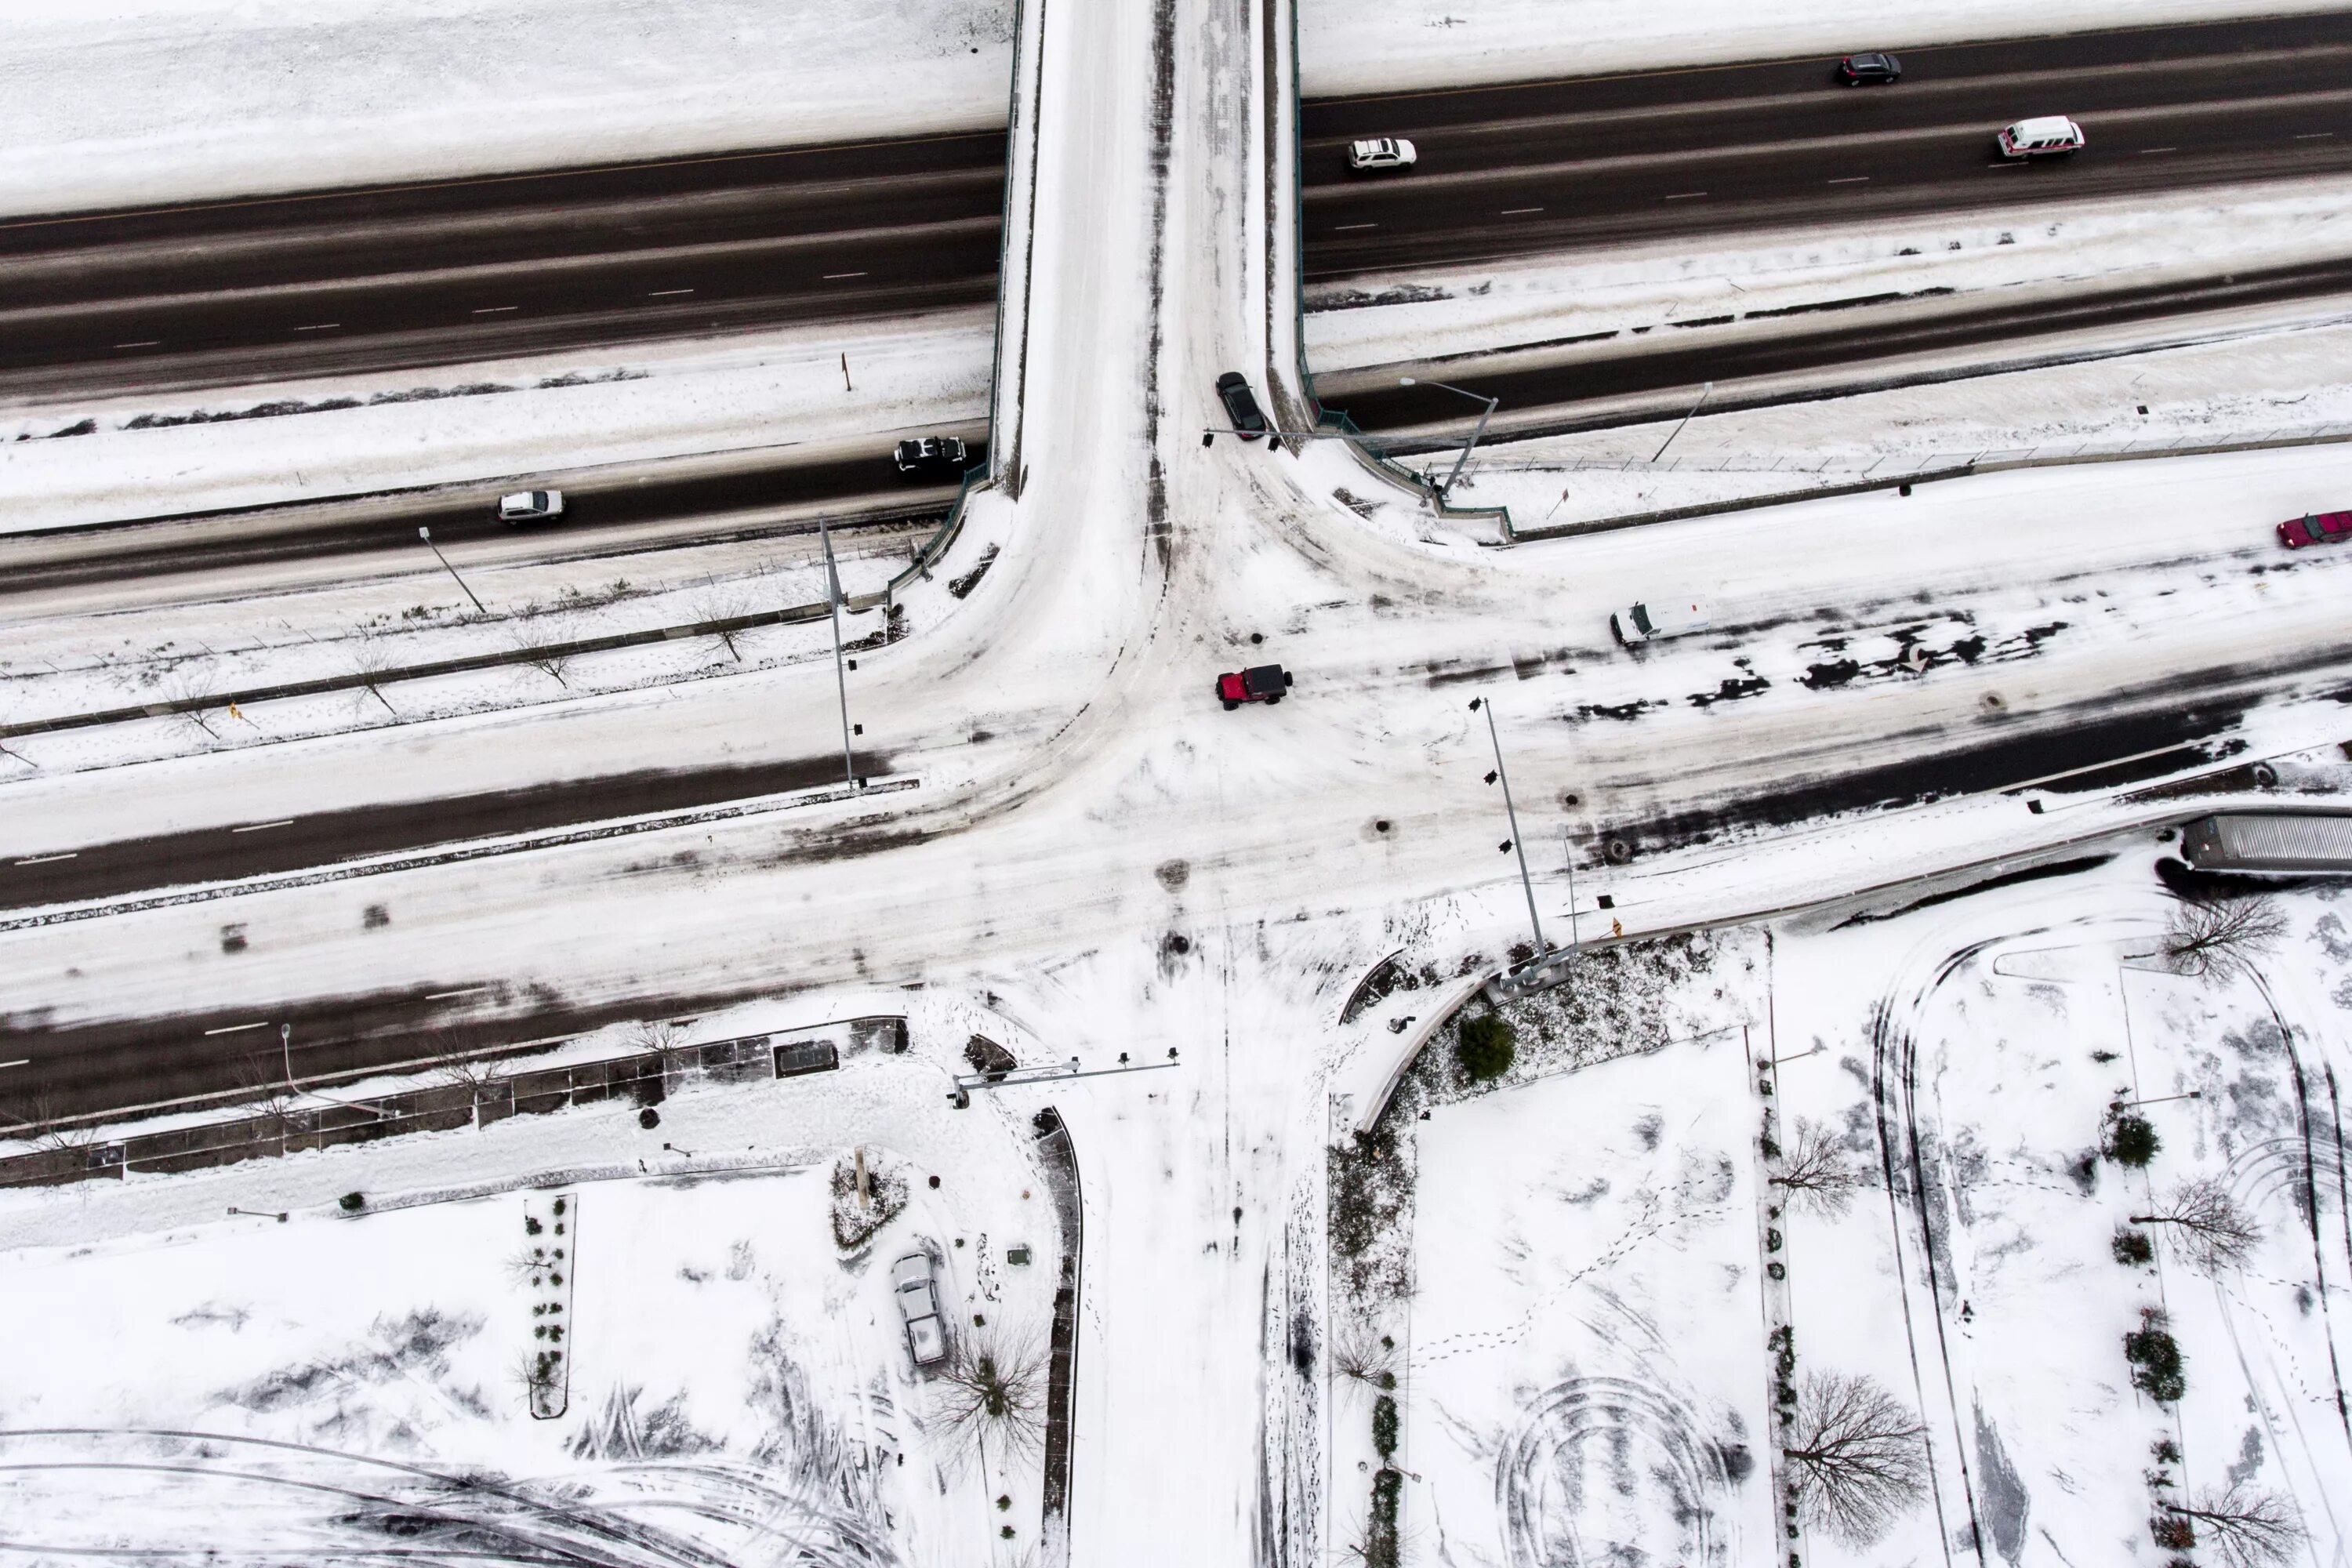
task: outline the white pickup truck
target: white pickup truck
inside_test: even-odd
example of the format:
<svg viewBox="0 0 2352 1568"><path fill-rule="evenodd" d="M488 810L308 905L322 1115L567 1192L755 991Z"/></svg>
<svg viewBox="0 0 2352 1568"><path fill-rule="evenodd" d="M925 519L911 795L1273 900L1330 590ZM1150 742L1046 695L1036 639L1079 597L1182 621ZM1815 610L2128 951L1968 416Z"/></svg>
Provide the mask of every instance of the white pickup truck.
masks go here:
<svg viewBox="0 0 2352 1568"><path fill-rule="evenodd" d="M947 1350L943 1321L940 1313L930 1257L919 1251L900 1258L894 1264L892 1273L894 1293L904 1325L913 1360L919 1366L929 1366L944 1359Z"/></svg>
<svg viewBox="0 0 2352 1568"><path fill-rule="evenodd" d="M1628 646L1707 630L1711 623L1708 608L1703 601L1677 599L1664 602L1636 602L1627 610L1611 615L1611 629L1618 643Z"/></svg>

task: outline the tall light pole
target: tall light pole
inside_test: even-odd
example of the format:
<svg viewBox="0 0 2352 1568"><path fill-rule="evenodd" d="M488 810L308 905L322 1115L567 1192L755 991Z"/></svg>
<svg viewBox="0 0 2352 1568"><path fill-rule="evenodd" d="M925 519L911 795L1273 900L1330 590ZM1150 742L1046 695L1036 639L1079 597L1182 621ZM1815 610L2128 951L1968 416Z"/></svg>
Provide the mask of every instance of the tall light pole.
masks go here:
<svg viewBox="0 0 2352 1568"><path fill-rule="evenodd" d="M845 780L854 792L858 786L851 744L851 725L846 707L845 679L840 622L840 610L844 597L825 520L819 516L820 534L825 560L828 604L831 621L843 735Z"/></svg>
<svg viewBox="0 0 2352 1568"><path fill-rule="evenodd" d="M1469 457L1482 436L1491 416L1499 403L1499 398L1485 396L1451 384L1432 381L1423 383L1412 377L1401 377L1398 384L1405 386L1423 384L1455 393L1485 405L1473 434L1437 493L1441 501L1449 500L1451 491Z"/></svg>
<svg viewBox="0 0 2352 1568"><path fill-rule="evenodd" d="M478 613L487 616L486 608L430 537L429 527L420 526L418 531L420 539L426 542L436 557L466 594Z"/></svg>
<svg viewBox="0 0 2352 1568"><path fill-rule="evenodd" d="M1491 702L1482 698L1472 699L1469 707L1475 711L1485 709L1497 768L1486 779L1490 784L1499 781L1503 789L1512 837L1504 847L1516 852L1534 934L1538 962L1550 951L1540 929L1539 916L1523 845L1519 838L1515 809L1501 752Z"/></svg>

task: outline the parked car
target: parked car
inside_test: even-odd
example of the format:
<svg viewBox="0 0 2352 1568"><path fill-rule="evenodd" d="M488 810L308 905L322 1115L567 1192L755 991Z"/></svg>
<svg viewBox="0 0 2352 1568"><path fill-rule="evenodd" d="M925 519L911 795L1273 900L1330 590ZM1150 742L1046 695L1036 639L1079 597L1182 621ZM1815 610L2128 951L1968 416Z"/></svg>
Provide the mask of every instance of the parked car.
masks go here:
<svg viewBox="0 0 2352 1568"><path fill-rule="evenodd" d="M1900 60L1890 53L1873 51L1846 56L1842 59L1838 68L1839 77L1846 85L1893 84L1901 79Z"/></svg>
<svg viewBox="0 0 2352 1568"><path fill-rule="evenodd" d="M1349 145L1348 155L1349 169L1360 172L1409 168L1417 162L1417 151L1412 141L1400 138L1379 138L1352 141Z"/></svg>
<svg viewBox="0 0 2352 1568"><path fill-rule="evenodd" d="M2063 116L2047 116L2023 120L2003 128L1997 134L1997 143L2003 156L2011 159L2070 154L2086 144L2084 133L2077 123Z"/></svg>
<svg viewBox="0 0 2352 1568"><path fill-rule="evenodd" d="M497 516L500 521L510 524L555 518L564 511L564 497L560 490L548 489L519 492L502 496L498 502Z"/></svg>
<svg viewBox="0 0 2352 1568"><path fill-rule="evenodd" d="M2326 513L2307 513L2300 518L2279 523L2275 531L2281 543L2290 549L2298 548L2312 544L2335 542L2352 536L2352 511L2337 511Z"/></svg>
<svg viewBox="0 0 2352 1568"><path fill-rule="evenodd" d="M959 474L967 465L967 448L960 437L946 437L902 440L895 447L895 464L901 474Z"/></svg>
<svg viewBox="0 0 2352 1568"><path fill-rule="evenodd" d="M1293 678L1278 665L1269 665L1221 675L1216 681L1216 693L1225 709L1232 711L1246 702L1278 703L1293 683Z"/></svg>
<svg viewBox="0 0 2352 1568"><path fill-rule="evenodd" d="M1659 603L1637 602L1625 611L1611 615L1611 632L1621 644L1629 646L1704 631L1710 626L1710 616L1706 603L1691 599Z"/></svg>
<svg viewBox="0 0 2352 1568"><path fill-rule="evenodd" d="M1245 377L1240 372L1227 372L1217 379L1216 389L1233 426L1245 440L1255 440L1269 428Z"/></svg>
<svg viewBox="0 0 2352 1568"><path fill-rule="evenodd" d="M940 1311L931 1260L928 1254L918 1252L900 1257L893 1266L892 1283L913 1360L919 1366L933 1365L944 1358L947 1351L944 1326Z"/></svg>

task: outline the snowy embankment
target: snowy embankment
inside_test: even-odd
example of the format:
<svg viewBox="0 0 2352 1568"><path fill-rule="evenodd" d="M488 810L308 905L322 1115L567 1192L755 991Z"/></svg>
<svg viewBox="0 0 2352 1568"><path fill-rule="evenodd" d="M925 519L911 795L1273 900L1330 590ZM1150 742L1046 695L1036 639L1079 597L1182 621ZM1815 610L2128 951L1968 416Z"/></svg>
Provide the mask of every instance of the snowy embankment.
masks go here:
<svg viewBox="0 0 2352 1568"><path fill-rule="evenodd" d="M2316 180L2248 196L2203 193L2142 205L1900 220L1851 237L1765 236L1696 255L1656 249L1490 266L1312 290L1307 333L1322 397L1345 407L1349 391L1417 370L1475 384L1481 369L1517 368L1837 330L1864 332L2032 297L2285 266L2341 253L2347 184ZM1624 426L1584 434L1490 444L1454 492L1463 503L1510 506L1518 528L1540 527L1748 497L1786 495L1998 453L2054 457L2086 444L2229 442L2315 433L2352 419L2352 383L2342 350L2352 305L2323 298L2233 312L2149 321L1882 362L1826 363L1822 370L1715 390L1717 396L1799 396L1814 387L1905 378L1919 385L1696 417L1661 452L1700 385L1626 400ZM2063 358L2077 362L1984 376L1971 368Z"/></svg>
<svg viewBox="0 0 2352 1568"><path fill-rule="evenodd" d="M1360 94L1764 58L1924 46L1939 43L2334 9L2329 0L2277 0L2258 5L2227 0L2087 0L2059 10L2030 0L1962 0L1894 7L1856 0L1789 0L1769 6L1713 0L1384 0L1371 6L1345 0L1298 0L1303 91L1310 96Z"/></svg>
<svg viewBox="0 0 2352 1568"><path fill-rule="evenodd" d="M718 149L827 142L1002 125L1006 112L1013 0L861 0L776 6L755 0L435 0L393 6L373 0L90 0L76 6L15 7L0 51L0 136L13 154L0 169L0 212L17 214L99 208L668 156Z"/></svg>
<svg viewBox="0 0 2352 1568"><path fill-rule="evenodd" d="M813 462L870 453L879 461L897 432L950 426L981 435L992 371L990 318L986 311L950 311L889 324L836 324L717 341L651 345L277 385L45 407L0 425L0 531L42 530L365 494L391 489L535 477L578 467L727 452L796 448Z"/></svg>

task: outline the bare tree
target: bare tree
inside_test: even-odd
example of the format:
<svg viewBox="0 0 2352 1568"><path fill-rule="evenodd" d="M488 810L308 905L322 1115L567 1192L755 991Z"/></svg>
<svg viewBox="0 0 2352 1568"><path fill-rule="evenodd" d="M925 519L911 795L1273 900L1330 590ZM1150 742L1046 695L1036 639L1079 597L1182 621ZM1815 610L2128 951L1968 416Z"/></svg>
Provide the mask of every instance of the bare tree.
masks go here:
<svg viewBox="0 0 2352 1568"><path fill-rule="evenodd" d="M485 1099L498 1098L508 1078L508 1065L501 1060L485 1058L450 1059L435 1068L434 1079L444 1087L467 1090L478 1123Z"/></svg>
<svg viewBox="0 0 2352 1568"><path fill-rule="evenodd" d="M362 626L358 630L350 657L355 672L365 692L373 697L395 720L399 716L381 689L383 679L393 668L393 657L373 630Z"/></svg>
<svg viewBox="0 0 2352 1568"><path fill-rule="evenodd" d="M2261 956L2273 949L2287 931L2288 921L2269 895L2257 895L2206 900L2183 900L2176 905L2160 948L2163 957L2175 973L2199 978L2228 979L2250 972Z"/></svg>
<svg viewBox="0 0 2352 1568"><path fill-rule="evenodd" d="M698 622L713 627L712 633L736 662L742 662L737 640L744 628L734 624L751 613L751 597L742 584L731 581L723 584L707 577L705 589L696 596L692 611Z"/></svg>
<svg viewBox="0 0 2352 1568"><path fill-rule="evenodd" d="M246 1058L236 1066L236 1076L239 1104L259 1126L259 1140L277 1139L281 1144L289 1132L299 1098L297 1089L285 1077L281 1058L262 1053Z"/></svg>
<svg viewBox="0 0 2352 1568"><path fill-rule="evenodd" d="M2188 1504L2163 1503L2167 1514L2190 1522L2203 1531L2206 1541L2231 1568L2274 1568L2288 1562L2305 1539L2305 1531L2292 1501L2280 1494L2261 1490L2238 1480L2221 1492L2203 1492Z"/></svg>
<svg viewBox="0 0 2352 1568"><path fill-rule="evenodd" d="M55 1152L89 1147L98 1141L94 1129L72 1123L57 1089L44 1081L0 1109L0 1136L20 1136L44 1151Z"/></svg>
<svg viewBox="0 0 2352 1568"><path fill-rule="evenodd" d="M1799 1119L1790 1142L1782 1150L1779 1170L1769 1178L1771 1184L1783 1188L1792 1205L1804 1205L1828 1215L1843 1214L1851 1204L1853 1193L1865 1180L1854 1165L1835 1132L1819 1122Z"/></svg>
<svg viewBox="0 0 2352 1568"><path fill-rule="evenodd" d="M2263 1237L2259 1225L2239 1205L2224 1184L2213 1178L2200 1177L2184 1181L2177 1185L2153 1213L2130 1216L2133 1224L2167 1226L2166 1239L2189 1266L2211 1278L2244 1266Z"/></svg>
<svg viewBox="0 0 2352 1568"><path fill-rule="evenodd" d="M685 1026L667 1020L646 1020L635 1025L631 1031L633 1040L639 1053L654 1058L666 1085L683 1075L688 1064L688 1052L686 1043L688 1031Z"/></svg>
<svg viewBox="0 0 2352 1568"><path fill-rule="evenodd" d="M1392 1341L1385 1336L1376 1336L1360 1325L1343 1331L1334 1337L1330 1349L1330 1363L1333 1371L1344 1378L1375 1388L1393 1388L1395 1354Z"/></svg>
<svg viewBox="0 0 2352 1568"><path fill-rule="evenodd" d="M959 1338L940 1374L943 1386L939 1422L950 1447L1003 1462L1038 1453L1043 1447L1046 1357L1034 1335L979 1332Z"/></svg>
<svg viewBox="0 0 2352 1568"><path fill-rule="evenodd" d="M560 1350L542 1349L521 1352L511 1365L510 1376L524 1394L533 1412L542 1415L556 1414L562 1397L563 1370L563 1352Z"/></svg>
<svg viewBox="0 0 2352 1568"><path fill-rule="evenodd" d="M1923 1426L1903 1404L1869 1376L1823 1373L1808 1375L1800 1397L1797 1418L1783 1449L1795 1501L1807 1521L1857 1548L1874 1542L1923 1495L1927 1476Z"/></svg>
<svg viewBox="0 0 2352 1568"><path fill-rule="evenodd" d="M199 731L208 739L218 740L218 735L205 717L205 709L218 705L215 685L208 673L183 668L173 670L166 683L166 695L179 720Z"/></svg>

